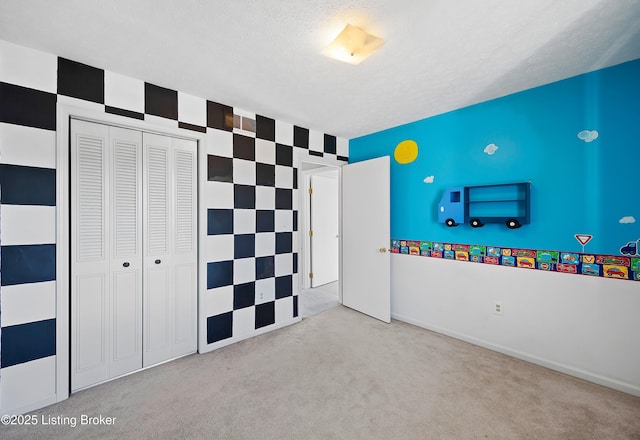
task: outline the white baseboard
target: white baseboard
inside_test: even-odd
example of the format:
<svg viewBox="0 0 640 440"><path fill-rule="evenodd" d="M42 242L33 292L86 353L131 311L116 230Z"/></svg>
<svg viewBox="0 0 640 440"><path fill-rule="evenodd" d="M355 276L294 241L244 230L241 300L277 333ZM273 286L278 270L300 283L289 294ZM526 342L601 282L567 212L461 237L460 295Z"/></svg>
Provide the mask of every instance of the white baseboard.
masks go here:
<svg viewBox="0 0 640 440"><path fill-rule="evenodd" d="M43 399L29 404L25 406L14 408L4 408L0 409L0 416L9 415L19 415L34 411L50 405L57 402L56 394Z"/></svg>
<svg viewBox="0 0 640 440"><path fill-rule="evenodd" d="M629 394L640 397L640 387L576 368L532 355L470 336L437 326L432 325L398 314L392 313L391 318L404 322L438 333L476 345L494 351L538 365L572 376Z"/></svg>

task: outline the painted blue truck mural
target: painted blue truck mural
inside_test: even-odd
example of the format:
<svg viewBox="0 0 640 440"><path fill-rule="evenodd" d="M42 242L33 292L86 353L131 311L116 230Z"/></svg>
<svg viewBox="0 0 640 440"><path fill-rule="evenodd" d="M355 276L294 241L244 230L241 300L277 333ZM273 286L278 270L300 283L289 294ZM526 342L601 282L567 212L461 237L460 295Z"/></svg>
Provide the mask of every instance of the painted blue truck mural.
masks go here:
<svg viewBox="0 0 640 440"><path fill-rule="evenodd" d="M620 253L624 255L629 255L633 256L636 255L640 255L640 239L637 239L639 240L629 242L624 246L620 248Z"/></svg>
<svg viewBox="0 0 640 440"><path fill-rule="evenodd" d="M530 222L530 198L531 186L530 182L471 186L450 187L446 189L438 205L438 221L452 227L462 224L469 224L475 228L481 227L489 223L503 223L510 229L515 229Z"/></svg>

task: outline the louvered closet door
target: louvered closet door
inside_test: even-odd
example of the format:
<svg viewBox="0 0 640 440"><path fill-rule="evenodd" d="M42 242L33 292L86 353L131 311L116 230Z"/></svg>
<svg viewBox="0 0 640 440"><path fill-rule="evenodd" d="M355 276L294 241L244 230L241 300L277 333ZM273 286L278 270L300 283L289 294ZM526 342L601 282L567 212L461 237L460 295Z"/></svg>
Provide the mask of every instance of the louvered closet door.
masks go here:
<svg viewBox="0 0 640 440"><path fill-rule="evenodd" d="M171 358L197 351L197 196L197 143L193 141L173 138L172 142L173 152L173 199L175 200L173 214L174 227L172 234L174 263L173 270L174 277L172 301L172 313Z"/></svg>
<svg viewBox="0 0 640 440"><path fill-rule="evenodd" d="M71 385L72 391L139 369L142 365L142 285L141 184L141 132L81 121L71 120L71 273Z"/></svg>
<svg viewBox="0 0 640 440"><path fill-rule="evenodd" d="M197 265L196 142L144 133L143 140L144 148L143 171L144 215L144 303L143 330L144 350L143 363L145 367L185 354L196 351L197 303Z"/></svg>
<svg viewBox="0 0 640 440"><path fill-rule="evenodd" d="M136 131L110 127L112 179L111 186L111 212L112 224L110 240L112 253L111 262L111 271L113 283L112 292L112 343L111 378L142 368L142 294L143 272L142 227L142 134Z"/></svg>

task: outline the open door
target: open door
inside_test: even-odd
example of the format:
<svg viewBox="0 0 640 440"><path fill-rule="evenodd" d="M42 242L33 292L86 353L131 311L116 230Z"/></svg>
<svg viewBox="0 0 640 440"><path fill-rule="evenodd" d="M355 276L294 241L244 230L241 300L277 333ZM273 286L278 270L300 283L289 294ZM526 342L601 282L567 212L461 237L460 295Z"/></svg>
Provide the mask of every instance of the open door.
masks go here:
<svg viewBox="0 0 640 440"><path fill-rule="evenodd" d="M390 322L390 255L387 248L390 238L390 158L386 156L344 166L342 170L342 287L343 305L361 312L388 323Z"/></svg>

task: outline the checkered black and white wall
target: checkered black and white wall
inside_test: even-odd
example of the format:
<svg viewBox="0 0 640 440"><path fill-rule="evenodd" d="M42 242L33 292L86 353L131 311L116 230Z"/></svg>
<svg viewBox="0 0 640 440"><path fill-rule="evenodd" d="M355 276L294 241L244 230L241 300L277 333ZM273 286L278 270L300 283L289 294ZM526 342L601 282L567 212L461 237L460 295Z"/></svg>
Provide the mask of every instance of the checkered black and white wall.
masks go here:
<svg viewBox="0 0 640 440"><path fill-rule="evenodd" d="M298 164L308 156L330 158L336 163L347 160L337 154L339 140L332 136L312 131L251 113L248 117L255 119L255 135L224 125L210 135L216 137L210 144L214 148L208 153L207 200L207 292L203 302L207 310L207 344L226 344L229 339L243 338L266 326L286 322L298 316L297 292L299 235L298 230ZM217 112L228 115L231 109L219 108ZM229 119L220 117L221 122Z"/></svg>
<svg viewBox="0 0 640 440"><path fill-rule="evenodd" d="M291 322L299 315L297 302L299 237L298 226L298 169L304 159L334 165L345 164L348 154L348 141L343 139L162 87L0 40L0 314L0 413L23 412L56 402L56 205L56 163L56 106L59 102L144 121L155 127L165 126L206 133L207 175L198 177L207 202L198 208L206 211L206 244L199 254L206 264L206 290L199 292L201 309L207 320L200 323L206 336L206 349L212 349ZM234 114L245 117L250 126L234 124Z"/></svg>

